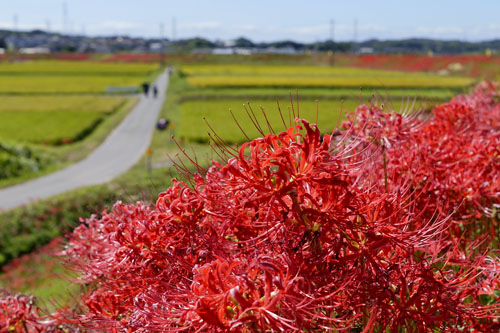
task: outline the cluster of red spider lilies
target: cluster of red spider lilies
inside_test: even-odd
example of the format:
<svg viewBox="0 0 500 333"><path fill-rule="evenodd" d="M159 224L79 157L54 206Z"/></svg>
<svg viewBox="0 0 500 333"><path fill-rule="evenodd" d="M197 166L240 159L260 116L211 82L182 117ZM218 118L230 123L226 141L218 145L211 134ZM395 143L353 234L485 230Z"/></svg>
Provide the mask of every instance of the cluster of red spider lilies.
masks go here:
<svg viewBox="0 0 500 333"><path fill-rule="evenodd" d="M459 69L459 72L466 73L475 76L479 76L488 72L485 67L492 64L492 70L496 73L494 69L500 62L500 58L496 56L480 55L440 55L434 56L402 54L378 54L376 55L340 56L341 59L351 66L369 68L376 68L406 71L437 71L445 69Z"/></svg>
<svg viewBox="0 0 500 333"><path fill-rule="evenodd" d="M280 133L272 129L262 137L246 143L237 150L218 141L219 152L228 162L205 169L194 161L196 172L181 168L185 181L174 180L172 186L159 195L156 205L116 203L111 210L90 218L74 230L63 253L87 288L77 309L63 309L50 316L42 315L29 298L5 295L0 302L0 323L6 327L57 330L59 326L114 331L316 331L333 330L419 332L436 330L457 331L498 331L500 327L499 279L500 263L498 256L500 196L500 97L494 85L481 83L471 95L459 96L433 110L432 115L413 113L384 113L382 105L363 105L333 134L322 135L316 126L300 119L300 103L293 106L297 121Z"/></svg>

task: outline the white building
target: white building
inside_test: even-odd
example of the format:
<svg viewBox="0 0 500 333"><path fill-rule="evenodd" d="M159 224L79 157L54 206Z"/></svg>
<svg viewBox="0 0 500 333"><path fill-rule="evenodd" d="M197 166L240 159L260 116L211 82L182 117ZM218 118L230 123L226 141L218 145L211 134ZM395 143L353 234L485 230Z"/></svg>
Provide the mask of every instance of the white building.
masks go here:
<svg viewBox="0 0 500 333"><path fill-rule="evenodd" d="M25 48L20 48L19 51L22 54L43 54L50 53L50 52L49 48L45 47L27 47Z"/></svg>

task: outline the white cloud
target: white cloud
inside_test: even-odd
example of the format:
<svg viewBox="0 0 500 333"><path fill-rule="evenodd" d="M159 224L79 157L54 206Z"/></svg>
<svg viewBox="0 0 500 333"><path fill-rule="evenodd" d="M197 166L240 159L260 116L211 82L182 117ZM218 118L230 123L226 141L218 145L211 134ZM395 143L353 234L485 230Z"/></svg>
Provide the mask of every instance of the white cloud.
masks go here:
<svg viewBox="0 0 500 333"><path fill-rule="evenodd" d="M46 29L46 25L45 24L41 25L27 24L18 24L16 29L23 31L27 31L31 30L40 29L44 30ZM0 22L0 29L5 29L10 30L14 28L14 26L12 22ZM55 28L60 28L59 26L57 27L52 27Z"/></svg>
<svg viewBox="0 0 500 333"><path fill-rule="evenodd" d="M218 20L208 20L202 21L180 22L177 27L177 38L186 38L196 36L202 36L213 40L218 39L230 39L242 36L257 42L290 39L305 42L310 42L316 40L324 40L330 37L330 25L326 22L319 22L310 24L280 25L274 22L261 25L246 21L228 23ZM466 21L461 24L449 24L424 25L412 27L389 28L389 25L381 24L368 24L360 22L357 27L356 40L361 41L372 38L383 39L394 39L415 37L469 40L473 41L500 38L500 23L492 22L484 22L484 24L470 24ZM109 19L100 22L81 24L85 22L70 22L70 25L64 28L68 33L79 33L84 30L91 35L128 34L136 36L158 36L158 24L145 24L137 21L115 20ZM334 23L334 39L338 41L352 40L354 36L354 22L343 21ZM17 26L19 30L47 29L46 23L34 24L20 20ZM0 24L1 29L13 29L14 22L4 19ZM57 22L51 26L51 31L62 31L63 27ZM165 26L165 33L168 38L171 31L170 26Z"/></svg>
<svg viewBox="0 0 500 333"><path fill-rule="evenodd" d="M233 28L239 29L243 31L254 31L259 29L259 26L254 25L250 24L246 24L248 25L242 25L234 27Z"/></svg>
<svg viewBox="0 0 500 333"><path fill-rule="evenodd" d="M150 27L146 27L134 22L127 21L111 20L99 22L90 25L86 25L86 32L90 35L107 35L120 34L127 35L131 34L135 35L144 33L148 33Z"/></svg>
<svg viewBox="0 0 500 333"><path fill-rule="evenodd" d="M474 26L434 26L436 27L423 26L417 27L415 30L416 35L422 37L445 39L455 39L475 41L493 39L500 37L500 24L486 24L481 26L476 25ZM407 31L405 35L409 35Z"/></svg>
<svg viewBox="0 0 500 333"><path fill-rule="evenodd" d="M93 30L101 29L106 30L125 30L136 29L140 27L141 26L137 24L132 22L124 21L106 21L93 25Z"/></svg>
<svg viewBox="0 0 500 333"><path fill-rule="evenodd" d="M416 32L428 35L446 35L463 34L464 30L464 28L456 26L445 26L429 27L421 26L416 28Z"/></svg>
<svg viewBox="0 0 500 333"><path fill-rule="evenodd" d="M313 26L305 26L293 28L290 29L291 32L302 35L315 35L328 33L329 26L327 25L317 25Z"/></svg>
<svg viewBox="0 0 500 333"><path fill-rule="evenodd" d="M389 30L388 27L381 25L371 24L367 24L365 25L360 25L358 29L361 32L367 33L370 32L375 32L377 33L386 32Z"/></svg>
<svg viewBox="0 0 500 333"><path fill-rule="evenodd" d="M220 22L216 21L208 21L204 22L198 22L188 23L180 25L180 28L185 29L196 30L213 29L221 27L222 25Z"/></svg>
<svg viewBox="0 0 500 333"><path fill-rule="evenodd" d="M291 28L290 30L282 30L282 32L293 32L296 37L308 40L312 37L320 39L327 39L330 35L330 25L326 24L314 25ZM365 24L357 26L357 37L358 39L372 38L389 31L389 30L386 26L371 24ZM346 24L336 24L334 27L334 39L339 40L351 40L354 35L354 24L350 25Z"/></svg>

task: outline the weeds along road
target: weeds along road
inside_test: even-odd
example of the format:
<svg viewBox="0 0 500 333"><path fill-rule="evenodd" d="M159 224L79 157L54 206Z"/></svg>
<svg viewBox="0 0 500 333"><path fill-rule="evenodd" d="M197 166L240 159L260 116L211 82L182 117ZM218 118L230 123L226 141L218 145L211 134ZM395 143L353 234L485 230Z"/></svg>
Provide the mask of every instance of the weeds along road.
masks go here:
<svg viewBox="0 0 500 333"><path fill-rule="evenodd" d="M102 144L83 160L64 169L36 179L0 190L0 211L17 207L37 200L46 198L72 190L80 187L105 183L120 175L136 164L145 152L149 145L152 137L156 122L164 102L169 80L168 71L164 71L157 79L158 94L156 98L149 96L142 96L139 102L129 115L110 134Z"/></svg>

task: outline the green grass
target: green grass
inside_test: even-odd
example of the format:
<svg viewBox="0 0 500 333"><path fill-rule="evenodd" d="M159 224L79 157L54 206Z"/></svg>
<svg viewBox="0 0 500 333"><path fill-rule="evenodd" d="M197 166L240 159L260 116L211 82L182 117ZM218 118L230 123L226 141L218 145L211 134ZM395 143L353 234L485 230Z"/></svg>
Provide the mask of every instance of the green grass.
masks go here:
<svg viewBox="0 0 500 333"><path fill-rule="evenodd" d="M71 112L80 111L110 112L120 106L126 99L122 97L107 97L85 96L0 96L0 111L62 111L62 110Z"/></svg>
<svg viewBox="0 0 500 333"><path fill-rule="evenodd" d="M245 136L238 127L228 110L231 109L243 129L250 138L261 136L247 115L241 102L236 100L219 100L215 101L191 101L182 103L180 118L177 126L176 135L180 140L196 142L209 142L209 129L204 121L204 117L217 134L228 143L242 142L246 140ZM318 108L318 123L323 133L334 129L339 119L344 120L347 113L354 112L358 104L358 100L346 100L345 102L328 100L317 102L308 100L299 102L300 117L316 124L316 116ZM265 100L258 100L250 103L255 114L264 131L268 133L266 122L260 107L264 108L268 120L275 131L281 131L285 129L275 101ZM286 100L280 102L280 107L287 126L293 118L293 112L297 113L297 106L294 101L294 110L291 110L291 103ZM395 111L399 111L402 105L402 101L395 101L386 105L386 110L393 108ZM420 108L427 109L436 102L431 102L420 104Z"/></svg>
<svg viewBox="0 0 500 333"><path fill-rule="evenodd" d="M38 251L28 255L22 256L18 262L14 262L10 265L4 268L4 274L0 275L0 287L4 288L12 292L18 292L32 295L37 298L37 304L48 311L56 310L58 305L65 305L73 302L73 297L78 294L80 287L69 280L73 274L63 264L60 259L42 251Z"/></svg>
<svg viewBox="0 0 500 333"><path fill-rule="evenodd" d="M0 96L0 140L34 143L57 144L64 142L80 140L90 133L107 115L115 111L126 102L124 98L115 98L88 96L57 97L53 96L31 96L27 97L11 96Z"/></svg>
<svg viewBox="0 0 500 333"><path fill-rule="evenodd" d="M5 140L21 142L26 142L42 144L57 144L79 140L89 133L102 121L104 116L102 112L94 111L79 112L57 111L26 111L22 112L14 111L2 111L0 114L0 140Z"/></svg>
<svg viewBox="0 0 500 333"><path fill-rule="evenodd" d="M10 75L6 76L0 76L0 94L69 94L92 93L105 93L107 87L138 87L141 83L145 81L145 77L131 76L40 76L23 76Z"/></svg>
<svg viewBox="0 0 500 333"><path fill-rule="evenodd" d="M299 88L298 93L300 99L323 99L358 99L361 94L362 97L373 96L385 96L395 99L408 98L429 99L440 99L445 100L450 98L463 90L459 89L457 90L449 89L367 89L363 90L359 89L342 89L320 88ZM225 99L240 99L243 101L254 99L271 99L288 100L290 93L295 97L297 90L288 88L271 88L207 88L201 89L197 88L185 89L182 93L182 101L192 100Z"/></svg>
<svg viewBox="0 0 500 333"><path fill-rule="evenodd" d="M90 94L99 94L106 93L106 87L138 87L143 81L151 81L161 69L158 64L141 64L133 63L129 64L89 62L45 61L32 61L17 63L0 62L0 94Z"/></svg>
<svg viewBox="0 0 500 333"><path fill-rule="evenodd" d="M129 63L106 63L83 61L72 61L44 60L42 61L32 61L16 63L0 62L0 75L27 75L31 76L38 75L59 75L98 76L104 76L108 75L117 76L147 76L158 70L159 64Z"/></svg>
<svg viewBox="0 0 500 333"><path fill-rule="evenodd" d="M474 79L461 77L421 76L409 76L390 76L386 77L374 76L362 76L330 77L310 76L306 77L294 76L289 77L281 76L193 76L187 78L188 82L195 86L202 87L288 87L293 88L308 87L355 88L396 89L406 88L410 89L421 88L458 88L470 86L474 83Z"/></svg>

